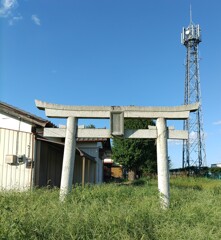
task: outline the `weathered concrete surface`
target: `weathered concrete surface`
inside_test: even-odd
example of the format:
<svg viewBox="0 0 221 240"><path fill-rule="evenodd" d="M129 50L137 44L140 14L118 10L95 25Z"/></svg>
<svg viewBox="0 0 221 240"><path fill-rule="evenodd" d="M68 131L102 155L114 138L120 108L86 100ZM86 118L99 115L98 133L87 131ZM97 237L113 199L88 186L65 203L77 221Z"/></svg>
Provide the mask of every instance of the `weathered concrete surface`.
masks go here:
<svg viewBox="0 0 221 240"><path fill-rule="evenodd" d="M148 138L152 139L156 139L157 137L157 131L156 126L155 128L147 129L130 130L130 129L125 130L123 138L139 138L148 139ZM89 138L87 137L94 138L110 138L114 137L111 134L109 129L78 129L77 132L77 137L80 138ZM45 128L44 131L44 137L46 137L65 138L66 134L66 129L64 128ZM178 130L168 129L168 138L171 139L188 139L188 132L183 130Z"/></svg>
<svg viewBox="0 0 221 240"><path fill-rule="evenodd" d="M65 118L71 116L79 118L110 118L110 113L114 111L120 112L124 112L124 118L147 118L156 119L161 117L168 119L187 119L189 116L189 112L197 110L199 106L199 103L188 105L174 106L170 107L166 106L165 107L159 106L155 107L125 106L72 106L56 104L48 103L37 100L35 100L36 105L40 110L45 110L46 116L51 117L61 118Z"/></svg>
<svg viewBox="0 0 221 240"><path fill-rule="evenodd" d="M76 145L77 119L73 117L69 117L67 120L67 128L65 140L64 154L63 159L62 172L60 188L60 201L64 201L66 195L71 191L73 178L74 168L75 157Z"/></svg>
<svg viewBox="0 0 221 240"><path fill-rule="evenodd" d="M166 120L163 118L159 118L156 122L157 130L158 134L157 141L157 160L158 180L158 187L160 196L161 204L163 208L168 208L170 203L170 199L169 178L169 168L168 164L167 139L167 133Z"/></svg>

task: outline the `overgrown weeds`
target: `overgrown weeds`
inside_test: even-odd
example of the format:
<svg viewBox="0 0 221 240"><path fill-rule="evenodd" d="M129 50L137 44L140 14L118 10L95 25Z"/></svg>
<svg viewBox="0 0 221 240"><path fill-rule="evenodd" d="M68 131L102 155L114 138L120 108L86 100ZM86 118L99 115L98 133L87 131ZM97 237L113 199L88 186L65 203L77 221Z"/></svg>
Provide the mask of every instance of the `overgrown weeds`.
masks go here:
<svg viewBox="0 0 221 240"><path fill-rule="evenodd" d="M59 202L59 193L58 189L37 189L32 192L0 192L0 239L92 239L150 239L154 240L167 239L173 240L174 239L221 239L221 232L220 228L221 222L221 210L220 206L221 196L221 181L217 180L177 178L178 179L171 179L171 205L169 209L165 211L160 208L158 199L157 182L154 180L147 180L143 179L133 184L128 185L110 184L105 184L94 186L89 185L84 188L77 186L75 187L64 203ZM200 190L195 187L200 185Z"/></svg>

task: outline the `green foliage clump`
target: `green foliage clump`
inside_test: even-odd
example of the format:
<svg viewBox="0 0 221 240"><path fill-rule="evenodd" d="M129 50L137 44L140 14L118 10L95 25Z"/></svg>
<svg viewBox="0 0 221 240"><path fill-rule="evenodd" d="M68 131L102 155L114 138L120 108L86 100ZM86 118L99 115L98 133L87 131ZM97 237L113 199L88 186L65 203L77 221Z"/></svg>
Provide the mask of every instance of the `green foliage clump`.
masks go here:
<svg viewBox="0 0 221 240"><path fill-rule="evenodd" d="M14 240L25 239L31 240L38 239L82 239L131 240L141 239L162 240L168 239L171 240L188 239L192 240L221 239L221 233L220 229L221 221L220 217L221 213L220 203L221 199L221 182L217 180L194 178L177 178L171 180L171 204L169 209L165 210L160 209L157 186L157 181L153 179L143 179L130 184L104 184L97 186L75 187L64 203L59 202L59 193L58 189L40 189L29 192L0 192L0 239ZM193 186L201 186L200 191Z"/></svg>
<svg viewBox="0 0 221 240"><path fill-rule="evenodd" d="M136 173L140 172L141 173L147 172L150 173L156 173L157 169L156 144L154 140L146 139L123 139L114 137L113 142L113 156L114 160L118 162L124 166L128 170L134 171ZM125 119L124 125L125 129L134 129L132 130L141 129L148 129L148 125L154 125L154 122L152 120L142 119Z"/></svg>
<svg viewBox="0 0 221 240"><path fill-rule="evenodd" d="M213 173L217 173L221 174L221 168L219 167L212 167L211 169L210 167L210 172Z"/></svg>

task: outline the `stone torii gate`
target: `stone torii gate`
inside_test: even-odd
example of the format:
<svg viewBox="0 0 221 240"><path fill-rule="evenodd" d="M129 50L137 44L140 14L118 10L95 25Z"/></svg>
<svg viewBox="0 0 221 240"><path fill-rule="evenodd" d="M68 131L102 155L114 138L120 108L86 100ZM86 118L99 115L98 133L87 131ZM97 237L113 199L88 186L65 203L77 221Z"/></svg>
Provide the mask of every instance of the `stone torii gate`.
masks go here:
<svg viewBox="0 0 221 240"><path fill-rule="evenodd" d="M188 119L189 113L197 110L199 106L199 103L188 105L165 107L149 107L127 106L71 106L49 103L35 100L35 105L41 110L45 110L46 117L63 118L67 118L67 128L44 128L44 137L65 137L65 142L60 191L60 200L63 201L72 188L73 173L74 167L76 143L76 138L111 138L114 136L118 136L124 138L144 138L157 139L157 160L158 182L158 188L160 195L161 203L163 208L169 207L170 199L169 178L168 155L167 139L188 139L188 132L183 130L176 130L173 128L167 127L166 120L183 120ZM77 120L81 118L110 119L110 129L77 129ZM124 118L133 118L156 119L156 126L149 126L149 129L128 130L124 130Z"/></svg>

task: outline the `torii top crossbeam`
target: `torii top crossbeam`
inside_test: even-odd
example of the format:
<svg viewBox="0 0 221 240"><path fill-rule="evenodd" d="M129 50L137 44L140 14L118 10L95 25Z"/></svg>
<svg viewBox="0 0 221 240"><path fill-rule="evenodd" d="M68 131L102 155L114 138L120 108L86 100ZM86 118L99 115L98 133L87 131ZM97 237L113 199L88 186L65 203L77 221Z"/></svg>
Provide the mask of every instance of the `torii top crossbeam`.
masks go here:
<svg viewBox="0 0 221 240"><path fill-rule="evenodd" d="M82 118L97 118L97 119L101 118L105 119L110 118L110 112L124 112L124 118L148 118L155 119L159 118L172 119L187 119L189 116L189 112L195 111L199 108L199 103L190 104L190 105L173 106L167 107L169 106L158 106L154 107L150 106L149 107L133 106L75 106L55 104L39 101L41 100L35 100L35 105L41 110L45 110L46 117L63 118L71 117Z"/></svg>

